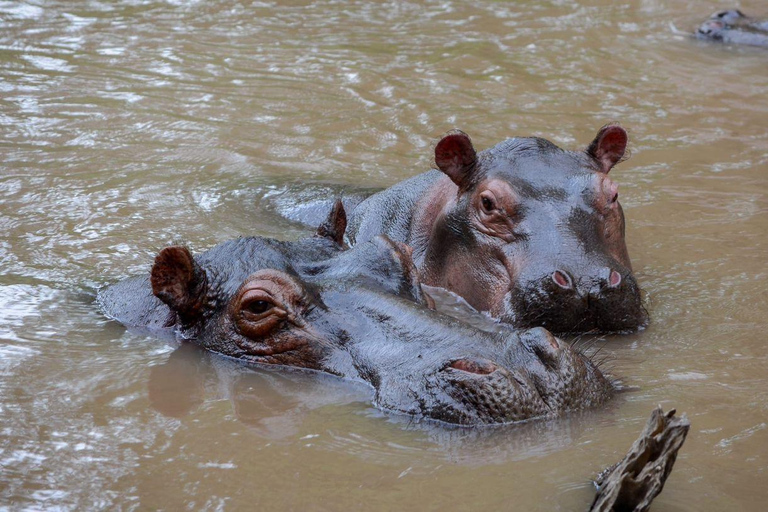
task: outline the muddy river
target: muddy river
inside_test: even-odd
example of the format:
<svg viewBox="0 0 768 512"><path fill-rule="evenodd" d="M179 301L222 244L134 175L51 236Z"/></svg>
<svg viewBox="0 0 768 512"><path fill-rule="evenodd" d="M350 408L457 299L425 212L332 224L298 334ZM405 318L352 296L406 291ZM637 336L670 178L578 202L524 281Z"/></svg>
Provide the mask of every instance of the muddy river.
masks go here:
<svg viewBox="0 0 768 512"><path fill-rule="evenodd" d="M372 1L36 1L0 1L0 508L343 511L350 510L584 510L593 496L590 478L625 452L656 404L687 413L693 428L654 511L765 510L768 484L768 51L712 45L679 36L721 6L715 2L638 0L622 2ZM303 189L323 191L327 187L385 187L429 168L434 142L455 126L469 133L480 150L514 135L539 135L569 149L584 147L607 121L620 121L630 132L632 158L613 170L628 220L628 245L653 323L639 334L606 338L601 354L627 389L601 410L493 430L455 430L416 423L374 410L369 389L322 376L247 369L196 350L133 334L102 317L92 302L97 287L148 270L156 251L179 241L198 251L242 234L295 239L307 231L277 215L274 205ZM744 12L768 16L764 2L741 1Z"/></svg>

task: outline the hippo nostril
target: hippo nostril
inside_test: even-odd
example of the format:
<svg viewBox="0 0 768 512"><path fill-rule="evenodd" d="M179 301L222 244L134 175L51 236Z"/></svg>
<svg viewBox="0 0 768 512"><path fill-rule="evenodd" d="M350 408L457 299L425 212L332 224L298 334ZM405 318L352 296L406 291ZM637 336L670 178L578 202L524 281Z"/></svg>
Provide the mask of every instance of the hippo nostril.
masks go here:
<svg viewBox="0 0 768 512"><path fill-rule="evenodd" d="M466 372L481 375L487 375L492 373L498 369L498 366L491 362L486 360L470 359L461 359L452 362L449 366L452 368Z"/></svg>
<svg viewBox="0 0 768 512"><path fill-rule="evenodd" d="M521 341L535 354L538 359L548 367L557 367L562 348L557 338L550 332L543 328L536 328L521 332Z"/></svg>
<svg viewBox="0 0 768 512"><path fill-rule="evenodd" d="M544 335L545 339L549 342L550 347L555 350L559 350L560 346L557 339L551 332L547 331L546 331Z"/></svg>
<svg viewBox="0 0 768 512"><path fill-rule="evenodd" d="M565 273L557 269L552 275L552 280L560 287L564 289L572 289L572 281L570 277Z"/></svg>
<svg viewBox="0 0 768 512"><path fill-rule="evenodd" d="M542 327L528 329L520 332L520 337L522 342L529 347L534 348L538 347L547 350L559 350L561 347L557 337L553 335L550 331Z"/></svg>
<svg viewBox="0 0 768 512"><path fill-rule="evenodd" d="M614 270L613 269L610 273L609 280L609 287L614 288L618 287L621 283L622 282L622 278L620 273Z"/></svg>

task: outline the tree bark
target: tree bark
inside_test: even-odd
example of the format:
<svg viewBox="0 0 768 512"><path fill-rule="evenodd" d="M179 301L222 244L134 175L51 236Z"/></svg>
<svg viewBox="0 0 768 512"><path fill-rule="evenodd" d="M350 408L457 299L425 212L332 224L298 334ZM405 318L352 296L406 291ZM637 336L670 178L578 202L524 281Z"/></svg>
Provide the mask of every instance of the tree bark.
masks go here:
<svg viewBox="0 0 768 512"><path fill-rule="evenodd" d="M691 424L685 416L676 419L674 408L665 414L659 405L652 413L641 435L634 443L625 457L618 463L602 472L596 479L597 494L589 510L597 512L643 512L649 509L652 501L662 490L675 462L677 454L684 442Z"/></svg>

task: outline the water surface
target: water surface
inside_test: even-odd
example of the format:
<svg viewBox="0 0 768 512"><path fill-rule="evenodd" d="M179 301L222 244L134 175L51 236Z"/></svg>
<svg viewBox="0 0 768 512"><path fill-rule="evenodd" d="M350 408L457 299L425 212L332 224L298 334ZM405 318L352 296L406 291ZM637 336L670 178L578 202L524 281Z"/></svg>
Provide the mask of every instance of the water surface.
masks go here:
<svg viewBox="0 0 768 512"><path fill-rule="evenodd" d="M78 1L0 1L0 504L16 509L391 510L582 510L593 496L589 478L622 456L657 403L689 414L693 427L655 511L762 510L768 497L768 361L765 334L768 321L768 51L707 45L675 34L669 24L690 30L720 5L705 1L463 2L294 1L290 2ZM605 408L556 420L482 431L433 428L381 413L370 407L370 390L322 376L247 369L201 352L132 334L102 317L91 302L97 287L148 270L155 252L172 243L185 243L197 251L242 234L296 239L306 230L277 216L272 205L288 191L322 185L383 188L429 168L433 144L447 129L462 128L481 150L511 136L539 135L570 149L583 148L608 121L619 121L630 131L632 158L613 170L628 220L628 244L653 322L643 333L610 338L603 351L610 369L629 389ZM744 1L744 12L768 15L760 1Z"/></svg>

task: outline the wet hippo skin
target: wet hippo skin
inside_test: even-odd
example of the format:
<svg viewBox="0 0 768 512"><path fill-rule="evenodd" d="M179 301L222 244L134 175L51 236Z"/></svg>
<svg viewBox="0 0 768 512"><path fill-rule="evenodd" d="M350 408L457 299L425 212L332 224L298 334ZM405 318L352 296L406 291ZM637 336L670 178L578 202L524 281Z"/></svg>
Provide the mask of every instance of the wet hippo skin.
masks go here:
<svg viewBox="0 0 768 512"><path fill-rule="evenodd" d="M619 200L618 186L608 173L624 158L628 138L625 130L615 124L602 128L584 151L565 151L547 140L533 137L509 139L477 154L467 134L455 130L441 139L434 150L437 169L414 177L361 201L351 212L348 237L351 244L362 243L382 234L413 247L413 257L423 283L448 289L465 298L474 308L518 327L543 326L554 332L632 332L646 325L648 318L632 268L625 241L625 219Z"/></svg>
<svg viewBox="0 0 768 512"><path fill-rule="evenodd" d="M756 19L748 16L736 8L715 13L697 29L695 35L699 39L725 43L768 48L768 21Z"/></svg>
<svg viewBox="0 0 768 512"><path fill-rule="evenodd" d="M128 279L101 290L98 299L105 314L123 324L190 341L206 349L246 362L310 369L369 384L375 391L374 404L384 410L461 425L481 425L514 422L601 404L611 396L614 387L589 359L544 329L484 331L429 308L430 300L424 293L408 247L380 235L345 251L339 243L344 224L343 209L338 202L328 221L318 231L319 235L290 243L252 236L225 242L195 257L182 246L164 248L157 256L149 276Z"/></svg>

